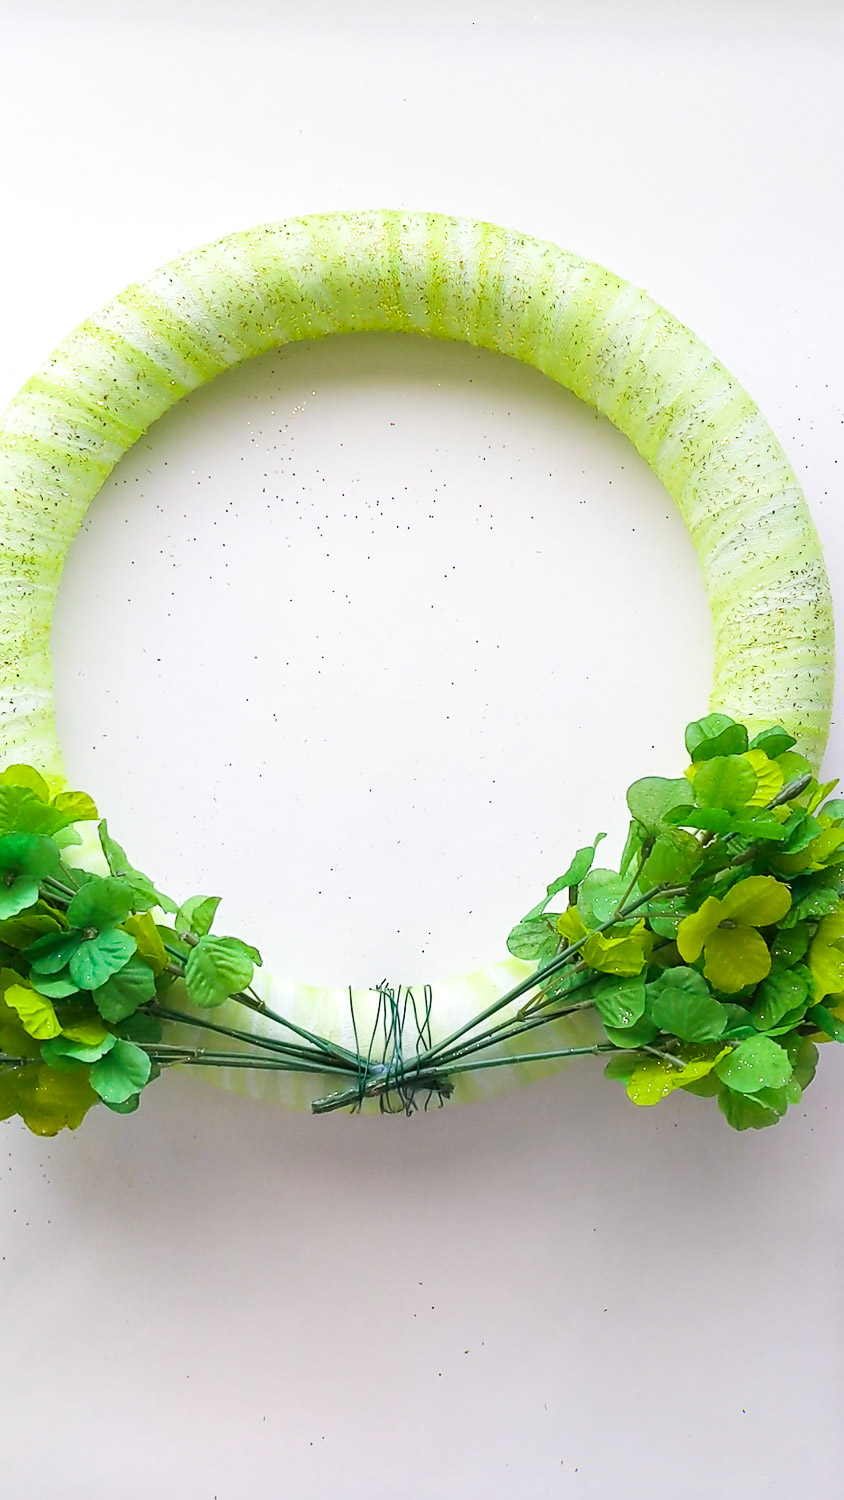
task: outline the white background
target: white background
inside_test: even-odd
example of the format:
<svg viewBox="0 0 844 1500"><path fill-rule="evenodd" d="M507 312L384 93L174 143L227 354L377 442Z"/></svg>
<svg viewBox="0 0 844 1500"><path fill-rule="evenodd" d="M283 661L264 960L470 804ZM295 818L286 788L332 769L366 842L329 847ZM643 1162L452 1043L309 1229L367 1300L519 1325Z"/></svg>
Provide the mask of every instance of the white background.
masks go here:
<svg viewBox="0 0 844 1500"><path fill-rule="evenodd" d="M485 1104L406 1119L301 1118L226 1095L189 1076L163 1078L127 1120L96 1111L77 1134L46 1143L7 1123L0 1204L4 1371L0 1434L5 1493L33 1500L148 1496L465 1500L839 1496L842 1488L842 1060L829 1047L807 1101L772 1132L734 1136L709 1102L682 1097L639 1112L589 1063ZM659 485L612 428L532 372L487 355L400 338L357 338L265 356L184 402L129 454L95 502L62 582L54 641L60 730L72 780L94 793L129 852L175 893L222 892L231 929L261 943L276 970L317 982L436 979L500 957L507 929L598 827L618 846L627 781L680 768L682 725L705 708L712 662L708 618L693 552ZM709 342L762 406L794 462L823 538L836 599L842 598L842 6L766 4L317 6L308 30L292 5L80 4L0 6L2 170L0 402L89 310L175 254L249 224L325 209L397 206L486 218L559 242L643 285ZM844 767L844 734L834 725L827 767Z"/></svg>

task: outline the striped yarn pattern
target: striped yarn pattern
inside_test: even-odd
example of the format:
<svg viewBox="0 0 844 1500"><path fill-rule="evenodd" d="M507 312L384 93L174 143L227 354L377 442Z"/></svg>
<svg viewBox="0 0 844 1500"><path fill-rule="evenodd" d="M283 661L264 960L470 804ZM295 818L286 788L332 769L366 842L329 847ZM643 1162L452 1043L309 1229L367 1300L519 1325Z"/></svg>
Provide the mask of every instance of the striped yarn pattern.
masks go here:
<svg viewBox="0 0 844 1500"><path fill-rule="evenodd" d="M831 600L820 544L795 476L778 442L750 397L693 333L644 293L600 267L554 246L497 226L431 214L386 211L318 215L255 228L189 252L120 294L66 338L12 401L0 423L0 761L28 761L54 776L64 774L54 721L50 633L55 597L67 552L91 501L122 455L176 400L251 356L299 340L349 332L409 332L486 347L534 366L596 408L627 436L664 484L684 519L700 562L714 623L715 667L711 705L755 727L782 722L816 765L823 754L831 711L834 639ZM526 972L515 960L435 989L435 1018L444 1035ZM348 994L294 986L264 977L264 998L347 1040ZM283 1076L235 1073L232 1086L302 1104L300 1082ZM536 1070L527 1067L461 1076L458 1094L489 1092ZM547 1046L583 1044L585 1022L559 1024Z"/></svg>

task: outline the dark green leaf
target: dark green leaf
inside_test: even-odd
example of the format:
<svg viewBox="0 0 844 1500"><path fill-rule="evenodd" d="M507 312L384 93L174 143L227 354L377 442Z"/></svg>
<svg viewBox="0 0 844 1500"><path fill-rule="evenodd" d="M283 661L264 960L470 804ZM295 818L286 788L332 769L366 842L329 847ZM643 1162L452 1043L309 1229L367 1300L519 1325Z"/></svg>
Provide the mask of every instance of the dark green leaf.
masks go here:
<svg viewBox="0 0 844 1500"><path fill-rule="evenodd" d="M660 977L647 986L647 1002L648 1014L661 1031L690 1042L699 1042L713 1040L721 1035L727 1022L727 1012L724 1006L713 997L706 982L698 972L688 967L679 966L664 971Z"/></svg>
<svg viewBox="0 0 844 1500"><path fill-rule="evenodd" d="M638 857L644 848L648 838L646 830L634 819L630 824L628 833L620 863L620 871L622 875L627 875L634 862Z"/></svg>
<svg viewBox="0 0 844 1500"><path fill-rule="evenodd" d="M147 1053L133 1043L122 1039L116 1039L112 1048L103 1058L92 1065L90 1072L90 1084L101 1099L110 1104L122 1104L143 1089L150 1076L150 1060Z"/></svg>
<svg viewBox="0 0 844 1500"><path fill-rule="evenodd" d="M753 1097L745 1094L735 1092L724 1085L718 1093L718 1104L729 1125L735 1130L758 1129L777 1124L781 1115L775 1110L766 1106Z"/></svg>
<svg viewBox="0 0 844 1500"><path fill-rule="evenodd" d="M783 827L784 838L780 852L785 855L798 853L805 849L822 830L821 825L816 818L797 807L790 815Z"/></svg>
<svg viewBox="0 0 844 1500"><path fill-rule="evenodd" d="M121 969L135 952L136 940L128 933L116 928L103 930L93 939L81 941L71 954L69 960L70 977L82 989L93 990L103 986L110 977Z"/></svg>
<svg viewBox="0 0 844 1500"><path fill-rule="evenodd" d="M618 1028L604 1024L604 1028L607 1038L616 1046L623 1049L634 1050L640 1047L649 1045L656 1037L658 1033L658 1027L646 1016L644 1015L630 1027Z"/></svg>
<svg viewBox="0 0 844 1500"><path fill-rule="evenodd" d="M795 1037L784 1040L782 1044L790 1059L794 1070L794 1078L804 1092L814 1078L818 1062L819 1054L817 1046L807 1038L801 1037Z"/></svg>
<svg viewBox="0 0 844 1500"><path fill-rule="evenodd" d="M723 713L713 713L688 725L685 732L685 746L693 762L707 760L717 756L741 754L748 749L747 729Z"/></svg>
<svg viewBox="0 0 844 1500"><path fill-rule="evenodd" d="M784 969L774 972L760 984L751 1014L751 1020L759 1031L767 1031L779 1024L785 1016L807 1002L810 988L810 976L801 964L798 968Z"/></svg>
<svg viewBox="0 0 844 1500"><path fill-rule="evenodd" d="M113 875L125 877L133 887L137 904L136 909L150 909L154 906L159 906L163 911L176 912L177 906L170 898L158 891L148 876L133 867L122 847L109 835L107 823L104 819L98 826L100 842L110 870Z"/></svg>
<svg viewBox="0 0 844 1500"><path fill-rule="evenodd" d="M779 922L780 929L788 929L807 919L819 918L831 914L837 910L841 902L841 897L835 888L824 883L804 882L795 882L792 886L793 899L791 908ZM820 872L821 878L825 878L827 872Z"/></svg>
<svg viewBox="0 0 844 1500"><path fill-rule="evenodd" d="M771 946L772 970L776 972L791 967L802 959L808 948L811 935L807 922L800 922L788 929L778 928Z"/></svg>
<svg viewBox="0 0 844 1500"><path fill-rule="evenodd" d="M36 905L39 898L39 887L37 882L29 877L24 876L14 879L9 883L0 880L0 919L7 920Z"/></svg>
<svg viewBox="0 0 844 1500"><path fill-rule="evenodd" d="M41 1052L44 1060L52 1065L59 1059L68 1058L87 1063L95 1062L109 1052L115 1044L115 1039L110 1033L97 1042L86 1043L63 1036L41 1043Z"/></svg>
<svg viewBox="0 0 844 1500"><path fill-rule="evenodd" d="M34 834L15 834L0 836L0 872L12 872L16 876L27 876L36 881L57 873L60 865L60 853L52 838Z"/></svg>
<svg viewBox="0 0 844 1500"><path fill-rule="evenodd" d="M630 978L622 978L610 977L598 983L593 992L595 1004L603 1022L616 1029L625 1029L635 1024L643 1015L645 1008L645 992L644 979L640 976Z"/></svg>
<svg viewBox="0 0 844 1500"><path fill-rule="evenodd" d="M623 1053L616 1056L611 1056L604 1069L604 1076L609 1079L627 1081L637 1066L639 1062L635 1055L628 1053Z"/></svg>
<svg viewBox="0 0 844 1500"><path fill-rule="evenodd" d="M30 983L40 994L52 999L63 999L79 993L79 988L70 978L68 972L62 971L55 975L46 975L32 970L30 977Z"/></svg>
<svg viewBox="0 0 844 1500"><path fill-rule="evenodd" d="M779 725L765 730L754 737L750 744L749 749L760 749L771 759L775 759L793 747L796 743L795 738Z"/></svg>
<svg viewBox="0 0 844 1500"><path fill-rule="evenodd" d="M161 1041L163 1034L163 1028L161 1022L154 1016L144 1011L138 1011L115 1026L119 1036L125 1039L140 1043L149 1044Z"/></svg>
<svg viewBox="0 0 844 1500"><path fill-rule="evenodd" d="M824 1005L819 1004L810 1008L807 1013L807 1017L817 1029L838 1042L844 1041L844 1022L839 1019Z"/></svg>
<svg viewBox="0 0 844 1500"><path fill-rule="evenodd" d="M103 1098L102 1102L113 1112L124 1115L133 1113L138 1109L140 1101L140 1094L136 1093L125 1100L119 1102Z"/></svg>
<svg viewBox="0 0 844 1500"><path fill-rule="evenodd" d="M105 1020L113 1023L122 1021L154 997L156 989L154 976L149 966L140 959L133 956L101 986L93 990L94 1002L100 1014Z"/></svg>
<svg viewBox="0 0 844 1500"><path fill-rule="evenodd" d="M134 894L131 886L125 879L117 877L105 877L90 881L80 889L70 902L66 916L71 927L103 929L113 927L124 921L134 909Z"/></svg>
<svg viewBox="0 0 844 1500"><path fill-rule="evenodd" d="M40 974L56 975L66 968L72 955L78 950L80 939L78 933L61 932L55 935L50 934L38 939L23 950L23 955L30 963L33 970Z"/></svg>

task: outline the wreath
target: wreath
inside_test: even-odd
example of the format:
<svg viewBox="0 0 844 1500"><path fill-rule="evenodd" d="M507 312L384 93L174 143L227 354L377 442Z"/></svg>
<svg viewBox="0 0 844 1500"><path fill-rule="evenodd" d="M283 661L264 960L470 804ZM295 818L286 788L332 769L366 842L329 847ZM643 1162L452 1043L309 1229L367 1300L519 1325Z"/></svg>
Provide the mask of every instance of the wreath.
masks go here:
<svg viewBox="0 0 844 1500"><path fill-rule="evenodd" d="M62 342L11 403L0 427L0 972L0 1119L17 1115L42 1136L77 1127L93 1104L128 1114L165 1067L200 1067L222 1083L323 1113L342 1108L409 1112L552 1069L576 1055L599 1056L636 1105L654 1105L676 1090L712 1097L735 1129L774 1124L813 1079L820 1040L844 1040L844 801L816 777L828 730L834 665L832 609L820 545L789 462L749 396L690 331L636 287L557 247L487 224L417 213L321 214L258 228L193 251L123 292ZM174 401L243 359L300 338L372 330L412 332L484 346L532 364L594 406L628 435L676 500L700 558L715 630L715 680L709 713L685 729L686 772L634 780L627 795L631 826L618 871L595 864L599 838L580 849L508 936L509 960L451 983L332 992L272 978L252 943L216 931L218 899L200 894L178 904L132 864L88 795L69 789L55 732L49 641L54 598L67 550L91 500L122 455Z"/></svg>

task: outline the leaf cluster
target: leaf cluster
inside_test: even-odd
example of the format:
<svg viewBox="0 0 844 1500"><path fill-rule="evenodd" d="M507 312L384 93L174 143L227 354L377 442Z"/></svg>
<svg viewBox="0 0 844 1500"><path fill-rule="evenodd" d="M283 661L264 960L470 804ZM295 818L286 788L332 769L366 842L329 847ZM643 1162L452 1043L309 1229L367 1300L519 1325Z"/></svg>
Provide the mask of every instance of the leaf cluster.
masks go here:
<svg viewBox="0 0 844 1500"><path fill-rule="evenodd" d="M609 1054L606 1076L623 1080L630 1098L637 1105L654 1105L677 1089L715 1098L728 1123L738 1130L775 1124L815 1076L818 1042L844 1040L844 799L832 797L836 782L819 783L788 732L776 725L751 738L745 726L717 712L687 726L685 741L690 764L681 778L646 777L633 783L626 794L631 823L619 871L594 868L594 847L548 890L547 898L510 933L510 952L536 961L543 987L532 1009L553 1019L575 1008L594 1007ZM551 898L565 889L567 906L550 911Z"/></svg>
<svg viewBox="0 0 844 1500"><path fill-rule="evenodd" d="M31 1130L44 1136L78 1125L91 1106L99 1102L118 1114L135 1111L142 1091L174 1053L162 1039L169 1023L158 1015L164 996L180 985L191 1005L206 1010L249 988L260 953L237 939L210 934L219 898L196 896L179 907L131 863L102 820L98 824L102 874L76 866L67 852L82 841L76 825L98 819L97 807L87 795L53 787L32 766L12 765L0 773L0 1120L19 1114Z"/></svg>

